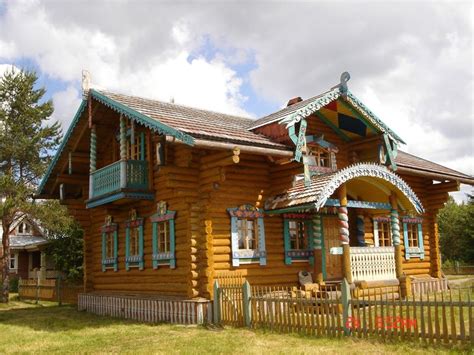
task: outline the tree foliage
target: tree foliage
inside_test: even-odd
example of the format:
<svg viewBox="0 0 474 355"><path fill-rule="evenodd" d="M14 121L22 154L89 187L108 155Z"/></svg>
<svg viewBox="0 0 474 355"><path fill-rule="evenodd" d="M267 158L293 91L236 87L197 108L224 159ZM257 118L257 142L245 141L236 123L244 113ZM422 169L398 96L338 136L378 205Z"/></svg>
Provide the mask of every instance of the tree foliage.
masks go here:
<svg viewBox="0 0 474 355"><path fill-rule="evenodd" d="M12 69L4 74L0 79L0 218L2 222L3 234L2 245L4 254L0 256L0 267L2 274L2 291L0 295L0 301L8 302L8 274L9 270L8 259L10 253L9 238L10 227L15 217L22 212L34 215L38 208L33 202L32 198L38 183L58 146L61 136L59 123L48 123L53 110L52 100L45 101L43 97L46 92L44 88L37 88L37 76L34 72L14 70Z"/></svg>
<svg viewBox="0 0 474 355"><path fill-rule="evenodd" d="M60 271L68 280L75 281L80 280L83 275L83 233L78 224L70 217L66 208L62 205L60 205L58 200L45 200L38 204L35 215L41 223L46 232L46 236L49 242L46 248L46 253L53 260L56 270Z"/></svg>
<svg viewBox="0 0 474 355"><path fill-rule="evenodd" d="M451 196L443 209L439 212L438 219L440 238L440 244L442 256L444 261L458 261L470 264L474 264L474 199L472 195L468 195L469 199L467 203L457 204Z"/></svg>

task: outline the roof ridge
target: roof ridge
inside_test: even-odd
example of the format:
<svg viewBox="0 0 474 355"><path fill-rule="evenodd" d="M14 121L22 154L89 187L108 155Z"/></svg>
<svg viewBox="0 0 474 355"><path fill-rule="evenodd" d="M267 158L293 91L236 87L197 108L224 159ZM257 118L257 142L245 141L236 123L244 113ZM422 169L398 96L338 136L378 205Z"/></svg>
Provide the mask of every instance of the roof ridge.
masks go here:
<svg viewBox="0 0 474 355"><path fill-rule="evenodd" d="M255 120L249 117L240 116L221 112L213 110L200 108L188 105L168 102L156 99L139 96L122 93L101 89L92 89L105 95L110 94L115 95L119 95L131 98L136 99L158 103L165 105L182 107L183 108L191 109L203 112L216 114L239 119L245 120L251 122L255 122Z"/></svg>

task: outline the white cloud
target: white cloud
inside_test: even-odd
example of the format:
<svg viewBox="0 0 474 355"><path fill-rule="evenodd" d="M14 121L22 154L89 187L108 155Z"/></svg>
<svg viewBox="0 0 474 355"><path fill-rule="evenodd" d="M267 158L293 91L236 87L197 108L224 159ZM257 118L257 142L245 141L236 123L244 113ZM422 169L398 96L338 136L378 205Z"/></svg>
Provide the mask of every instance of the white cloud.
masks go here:
<svg viewBox="0 0 474 355"><path fill-rule="evenodd" d="M120 36L115 33L107 33L95 26L84 26L76 22L65 23L52 21L48 8L38 1L21 1L9 3L4 17L0 19L0 31L4 37L16 43L17 55L34 59L43 74L49 75L51 78L77 84L83 69L90 70L92 78L92 83L111 90L168 101L172 96L179 103L230 113L244 115L248 114L241 108L245 98L240 94L241 78L219 58L209 59L198 57L189 62L188 58L196 42L196 38L191 35L185 22L177 19L168 31L167 44L148 42L148 46L154 48L146 57L136 53L136 42L130 37ZM72 96L73 92L71 87L64 92L57 95L55 102L57 107L65 106L73 103ZM69 122L64 117L60 117L61 122ZM59 109L58 116L67 111ZM66 99L65 103L59 103L59 99Z"/></svg>

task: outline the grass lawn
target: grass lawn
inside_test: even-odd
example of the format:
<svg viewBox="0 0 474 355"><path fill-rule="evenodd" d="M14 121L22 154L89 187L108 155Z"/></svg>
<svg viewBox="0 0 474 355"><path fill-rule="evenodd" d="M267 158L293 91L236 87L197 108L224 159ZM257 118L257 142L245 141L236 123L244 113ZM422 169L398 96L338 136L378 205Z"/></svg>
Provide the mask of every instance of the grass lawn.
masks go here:
<svg viewBox="0 0 474 355"><path fill-rule="evenodd" d="M39 306L33 303L21 302L13 298L9 305L0 305L0 353L43 353L47 352L66 353L175 353L198 354L243 353L257 354L261 353L308 354L322 353L375 354L385 353L389 354L447 353L449 349L427 347L406 343L382 343L375 341L352 339L334 339L307 337L231 328L214 330L196 326L183 326L163 324L159 325L151 325L97 316L77 311L73 307L67 306L59 307L54 303L42 302Z"/></svg>

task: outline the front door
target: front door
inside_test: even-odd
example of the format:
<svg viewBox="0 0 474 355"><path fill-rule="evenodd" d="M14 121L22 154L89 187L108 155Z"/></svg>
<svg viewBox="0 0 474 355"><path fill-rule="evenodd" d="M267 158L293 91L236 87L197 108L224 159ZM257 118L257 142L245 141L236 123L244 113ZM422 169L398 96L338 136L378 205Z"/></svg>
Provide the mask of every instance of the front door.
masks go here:
<svg viewBox="0 0 474 355"><path fill-rule="evenodd" d="M338 280L342 279L342 255L339 253L335 255L330 252L332 248L340 248L341 246L339 232L339 222L337 216L323 216L323 231L325 252L326 268L326 280Z"/></svg>

